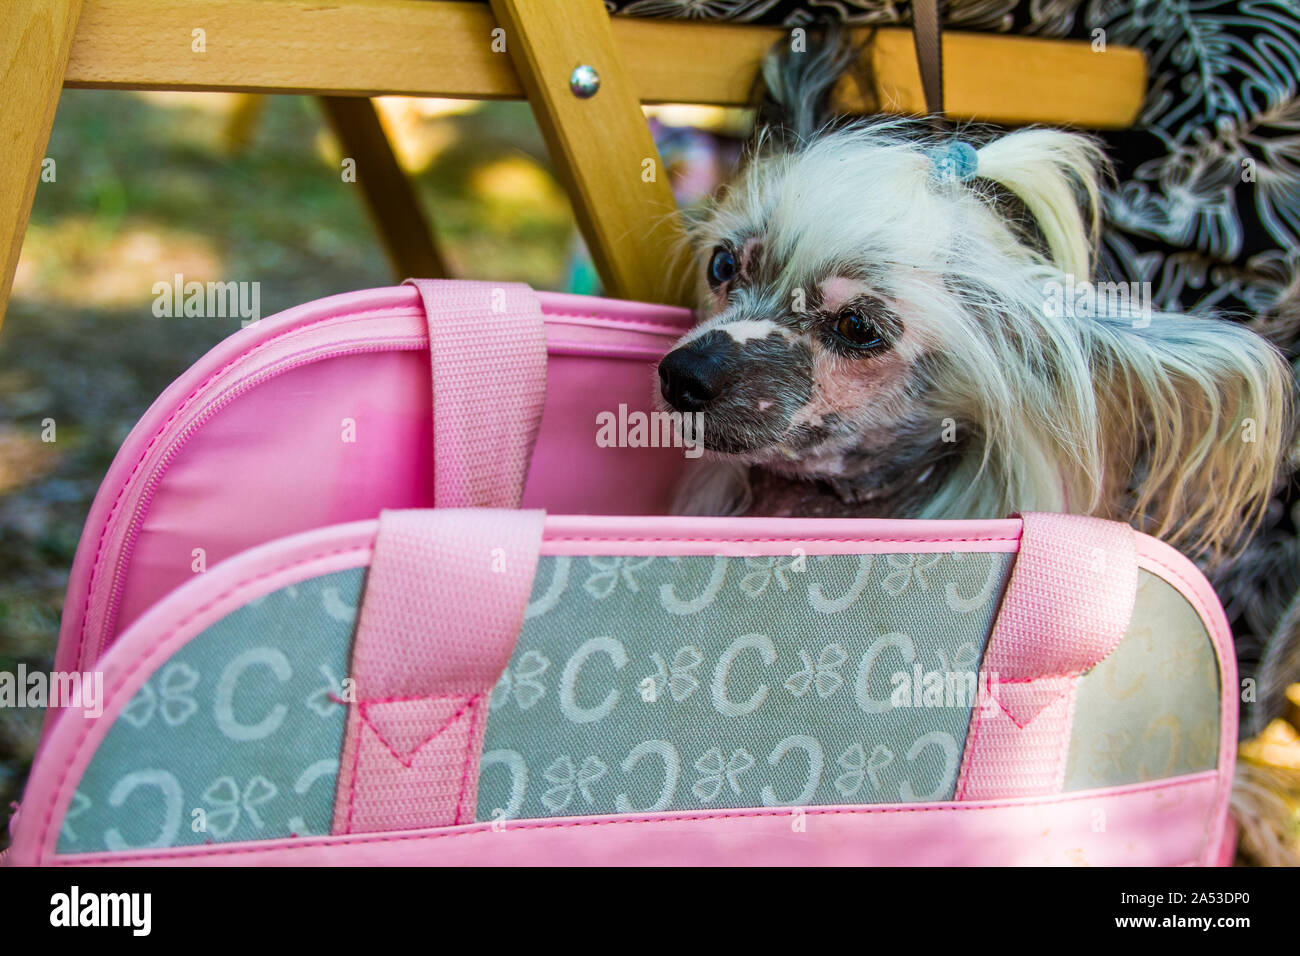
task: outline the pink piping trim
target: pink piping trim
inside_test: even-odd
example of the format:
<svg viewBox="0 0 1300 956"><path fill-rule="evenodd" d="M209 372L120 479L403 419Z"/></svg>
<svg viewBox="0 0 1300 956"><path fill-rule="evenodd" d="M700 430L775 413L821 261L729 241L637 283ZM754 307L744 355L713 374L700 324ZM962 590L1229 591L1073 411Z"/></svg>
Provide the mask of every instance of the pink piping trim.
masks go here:
<svg viewBox="0 0 1300 956"><path fill-rule="evenodd" d="M633 331L659 335L679 337L684 330L680 325L627 318L618 319L601 316L591 316L565 312L553 312L544 310L544 315L567 324L605 329L612 329Z"/></svg>
<svg viewBox="0 0 1300 956"><path fill-rule="evenodd" d="M919 553L956 552L1012 553L1017 549L1021 531L1020 519L964 521L867 519L713 518L592 516L548 516L541 553L545 555L579 555L591 552L592 544L599 544L609 554L696 555L750 556L755 555L785 555L796 544L810 554L857 553L863 545L882 546L880 553L902 550Z"/></svg>

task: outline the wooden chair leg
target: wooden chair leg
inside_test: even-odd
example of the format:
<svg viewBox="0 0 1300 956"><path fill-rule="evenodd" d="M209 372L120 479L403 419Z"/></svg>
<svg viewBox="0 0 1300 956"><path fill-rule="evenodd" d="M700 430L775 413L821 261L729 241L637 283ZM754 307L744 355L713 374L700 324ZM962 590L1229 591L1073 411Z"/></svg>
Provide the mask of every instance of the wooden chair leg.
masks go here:
<svg viewBox="0 0 1300 956"><path fill-rule="evenodd" d="M414 188L395 157L372 101L363 97L319 97L326 115L341 144L344 156L355 160L357 181L362 190L366 205L397 277L444 278L448 271L435 243L430 225L422 210Z"/></svg>
<svg viewBox="0 0 1300 956"><path fill-rule="evenodd" d="M608 295L660 302L682 302L689 290L683 278L688 259L669 179L640 107L640 97L627 74L602 0L491 0L492 11L505 33L506 47L529 99L558 172L569 192L580 225ZM578 65L591 66L600 80L597 91L585 98L571 90L571 76Z"/></svg>
<svg viewBox="0 0 1300 956"><path fill-rule="evenodd" d="M61 90L73 37L81 11L81 0L8 0L0 6L0 142L4 146L5 157L0 163L0 238L7 243L0 269L0 324L4 317Z"/></svg>
<svg viewBox="0 0 1300 956"><path fill-rule="evenodd" d="M252 142L255 136L257 127L269 101L266 95L251 93L240 93L235 106L227 120L222 137L226 151L233 155L242 154Z"/></svg>

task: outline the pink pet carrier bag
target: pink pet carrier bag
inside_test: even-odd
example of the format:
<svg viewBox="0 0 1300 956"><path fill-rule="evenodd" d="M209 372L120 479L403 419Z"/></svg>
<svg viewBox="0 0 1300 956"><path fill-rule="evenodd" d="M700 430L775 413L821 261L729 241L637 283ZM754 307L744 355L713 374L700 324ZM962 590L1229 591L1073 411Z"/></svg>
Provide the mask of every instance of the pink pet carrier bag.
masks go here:
<svg viewBox="0 0 1300 956"><path fill-rule="evenodd" d="M92 507L70 579L56 669L102 674L103 695L52 715L12 830L14 864L1217 864L1232 855L1227 811L1236 733L1234 656L1224 615L1208 583L1182 555L1124 525L1041 513L988 521L714 519L667 516L672 487L695 461L645 427L658 360L692 320L685 310L531 291L522 285L428 281L322 299L236 332L163 393L124 443Z"/></svg>

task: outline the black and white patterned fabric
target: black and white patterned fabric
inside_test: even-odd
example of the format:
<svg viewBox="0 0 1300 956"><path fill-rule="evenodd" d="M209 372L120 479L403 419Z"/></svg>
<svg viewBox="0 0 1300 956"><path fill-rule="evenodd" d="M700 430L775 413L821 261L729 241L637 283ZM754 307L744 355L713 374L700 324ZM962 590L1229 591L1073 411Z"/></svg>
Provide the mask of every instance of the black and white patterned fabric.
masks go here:
<svg viewBox="0 0 1300 956"><path fill-rule="evenodd" d="M1101 134L1115 163L1116 183L1108 193L1102 269L1115 279L1151 282L1153 305L1162 309L1233 316L1267 334L1294 360L1300 356L1300 282L1297 278L1300 238L1300 0L956 0L943 4L945 25L950 29L1085 39L1104 29L1106 42L1142 49L1149 64L1148 94L1139 118L1131 129ZM1245 671L1252 669L1263 641L1273 631L1300 587L1300 489L1293 483L1276 499L1265 528L1246 555L1215 578L1232 618ZM829 16L854 25L908 25L911 3L886 0L606 0L611 12L635 16L709 19L796 26Z"/></svg>

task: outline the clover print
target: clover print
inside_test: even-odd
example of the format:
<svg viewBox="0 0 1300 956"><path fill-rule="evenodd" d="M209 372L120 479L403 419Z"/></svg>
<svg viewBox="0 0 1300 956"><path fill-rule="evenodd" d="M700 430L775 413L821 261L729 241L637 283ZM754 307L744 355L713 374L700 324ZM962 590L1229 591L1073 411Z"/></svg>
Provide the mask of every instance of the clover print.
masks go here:
<svg viewBox="0 0 1300 956"><path fill-rule="evenodd" d="M701 650L693 645L688 645L679 649L670 664L658 653L650 653L650 659L656 669L656 673L646 678L652 681L655 701L667 690L676 702L684 701L701 686L695 672L704 660Z"/></svg>
<svg viewBox="0 0 1300 956"><path fill-rule="evenodd" d="M819 697L824 698L829 697L842 686L844 682L839 670L848 659L848 653L844 647L836 642L825 646L815 663L811 658L808 651L801 649L798 654L804 663L804 668L789 676L784 685L794 697L803 697L810 688L815 688Z"/></svg>
<svg viewBox="0 0 1300 956"><path fill-rule="evenodd" d="M577 768L569 756L565 755L556 759L544 772L543 777L554 786L545 791L541 798L544 805L552 811L559 811L568 807L576 794L580 794L588 806L596 800L590 787L605 777L608 772L608 766L596 756L590 754Z"/></svg>
<svg viewBox="0 0 1300 956"><path fill-rule="evenodd" d="M702 754L695 762L694 766L702 775L691 788L702 803L710 803L721 794L725 782L736 796L742 793L738 776L755 765L754 757L742 748L734 750L729 757L724 757L720 748L714 747Z"/></svg>
<svg viewBox="0 0 1300 956"><path fill-rule="evenodd" d="M520 710L528 710L538 702L545 694L545 687L540 681L541 676L551 667L549 659L536 650L529 650L522 655L512 671L510 667L505 670L494 687L489 700L489 708L494 710L508 701L512 691L516 702Z"/></svg>
<svg viewBox="0 0 1300 956"><path fill-rule="evenodd" d="M836 779L834 785L842 796L851 797L857 794L865 780L869 779L873 790L878 792L880 788L879 772L893 761L894 755L890 749L882 745L876 745L869 758L861 745L853 744L838 759L838 764L847 771Z"/></svg>
<svg viewBox="0 0 1300 956"><path fill-rule="evenodd" d="M914 582L920 590L928 590L928 585L923 572L931 568L942 559L943 554L890 554L887 559L890 567L895 569L882 580L882 588L888 593L894 596L902 595Z"/></svg>
<svg viewBox="0 0 1300 956"><path fill-rule="evenodd" d="M935 654L944 673L952 674L977 669L979 662L979 653L974 643L966 642L957 648L951 659L943 648L935 649Z"/></svg>
<svg viewBox="0 0 1300 956"><path fill-rule="evenodd" d="M207 808L207 827L209 832L219 839L229 836L239 824L242 815L246 815L256 828L260 829L265 825L256 808L272 799L279 793L274 784L260 775L251 778L241 794L236 780L229 776L220 777L212 782L201 797Z"/></svg>
<svg viewBox="0 0 1300 956"><path fill-rule="evenodd" d="M284 598L295 600L299 597L299 587L295 584L290 584L278 590L265 594L258 598L252 599L247 602L245 606L252 607L257 607L262 605L266 601L274 599L281 600Z"/></svg>
<svg viewBox="0 0 1300 956"><path fill-rule="evenodd" d="M626 585L628 590L633 593L640 592L640 586L633 572L644 568L654 561L654 557L593 556L588 558L589 564L597 570L584 583L585 590L599 601L610 596L617 588L620 578Z"/></svg>
<svg viewBox="0 0 1300 956"><path fill-rule="evenodd" d="M741 589L753 597L759 596L774 582L784 591L789 591L790 585L787 574L794 559L787 560L784 565L780 564L780 559L777 555L764 558L745 558L746 566L754 569L744 576L739 583Z"/></svg>
<svg viewBox="0 0 1300 956"><path fill-rule="evenodd" d="M1135 742L1133 734L1127 730L1122 730L1115 733L1102 733L1092 742L1089 765L1093 773L1099 776L1116 772L1122 772L1129 762L1131 752Z"/></svg>
<svg viewBox="0 0 1300 956"><path fill-rule="evenodd" d="M319 664L318 671L324 679L324 684L310 694L304 702L306 706L322 718L329 717L342 702L339 695L343 683L337 678L326 664Z"/></svg>
<svg viewBox="0 0 1300 956"><path fill-rule="evenodd" d="M196 670L183 662L172 662L163 669L155 682L161 690L156 691L147 681L122 711L122 718L137 728L143 728L151 722L156 713L161 712L163 720L168 726L175 727L184 724L198 709L197 701L189 694L198 683L201 674Z"/></svg>

